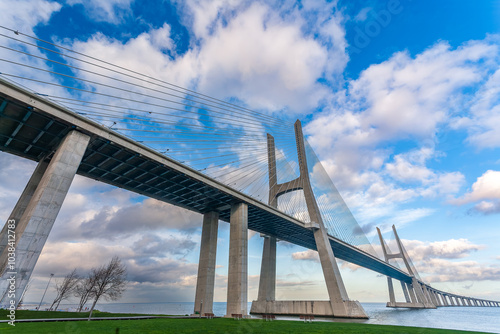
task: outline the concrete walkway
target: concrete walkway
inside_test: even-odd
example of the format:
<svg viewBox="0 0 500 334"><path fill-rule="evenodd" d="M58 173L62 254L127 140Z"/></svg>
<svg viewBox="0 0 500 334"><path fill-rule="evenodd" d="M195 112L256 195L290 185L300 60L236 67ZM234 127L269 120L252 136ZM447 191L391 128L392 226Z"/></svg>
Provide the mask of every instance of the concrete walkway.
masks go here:
<svg viewBox="0 0 500 334"><path fill-rule="evenodd" d="M160 318L179 319L197 319L201 317L195 316L130 316L128 317L99 317L91 318L91 321L108 320L137 320L156 319ZM88 318L48 318L46 319L23 319L15 320L15 323L26 322L50 322L73 321L88 321ZM0 320L0 323L5 323L11 320ZM206 318L205 316L201 318Z"/></svg>

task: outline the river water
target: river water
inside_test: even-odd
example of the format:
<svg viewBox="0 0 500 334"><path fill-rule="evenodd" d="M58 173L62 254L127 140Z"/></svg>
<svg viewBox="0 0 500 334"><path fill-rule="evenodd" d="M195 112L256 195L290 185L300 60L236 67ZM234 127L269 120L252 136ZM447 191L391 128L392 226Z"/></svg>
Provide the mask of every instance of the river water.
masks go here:
<svg viewBox="0 0 500 334"><path fill-rule="evenodd" d="M453 329L460 330L479 331L493 333L500 333L500 307L443 307L435 309L400 309L386 308L384 303L361 303L370 318L369 320L316 319L315 321L342 321L375 324ZM187 315L192 313L194 308L194 303L190 302L170 302L168 303L120 303L98 304L97 308L101 311L121 313L157 314L180 315ZM217 316L224 316L226 309L226 302L214 302L214 314ZM75 305L70 304L66 305L61 305L60 309L74 311ZM278 319L289 320L298 320L297 318L287 317L278 317ZM31 308L29 304L25 307ZM250 302L248 308L250 309ZM44 307L42 304L42 311Z"/></svg>

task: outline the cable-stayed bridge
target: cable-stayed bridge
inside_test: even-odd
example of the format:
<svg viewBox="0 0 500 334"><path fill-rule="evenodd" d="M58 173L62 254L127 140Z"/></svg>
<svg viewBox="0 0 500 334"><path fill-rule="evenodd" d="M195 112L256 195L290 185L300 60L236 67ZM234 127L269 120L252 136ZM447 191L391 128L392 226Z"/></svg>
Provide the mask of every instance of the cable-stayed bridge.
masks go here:
<svg viewBox="0 0 500 334"><path fill-rule="evenodd" d="M0 150L36 161L38 165L0 235L0 265L2 269L2 304L7 304L9 287L6 280L10 275L9 228L14 225L16 256L16 304L23 292L75 174L78 174L204 214L199 270L194 311L203 314L212 312L218 220L231 223L227 316L247 315L247 230L254 230L265 236L258 300L253 303L251 312L270 314L307 314L346 317L367 317L359 303L349 300L336 262L338 258L388 276L390 307L432 308L448 305L500 306L497 302L459 296L434 289L420 279L395 231L399 253L391 253L381 238L385 259L379 259L305 138L299 121L293 122L197 93L127 68L104 62L70 49L15 32L1 33L0 124ZM318 251L329 294L327 301L275 301L276 251L277 239ZM392 279L400 280L405 302L395 302ZM393 257L403 259L406 271L388 263Z"/></svg>

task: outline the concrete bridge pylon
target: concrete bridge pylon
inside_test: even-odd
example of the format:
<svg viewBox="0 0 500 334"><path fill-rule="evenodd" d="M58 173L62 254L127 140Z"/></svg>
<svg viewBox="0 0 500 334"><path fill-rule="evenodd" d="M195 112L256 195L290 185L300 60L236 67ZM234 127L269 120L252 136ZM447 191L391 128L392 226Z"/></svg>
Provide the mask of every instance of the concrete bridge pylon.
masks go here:
<svg viewBox="0 0 500 334"><path fill-rule="evenodd" d="M258 314L307 315L342 317L349 318L368 318L359 302L349 300L328 236L319 208L314 195L309 177L304 140L301 123L298 119L294 124L300 174L298 178L281 184L277 184L277 174L274 138L269 134L267 135L269 178L269 206L277 207L278 197L289 192L301 190L303 191L310 220L308 226L313 232L328 293L329 301L275 301L276 257L276 236L269 236L265 238L263 253L258 299L252 302L251 313Z"/></svg>
<svg viewBox="0 0 500 334"><path fill-rule="evenodd" d="M388 248L382 236L380 229L377 226L377 230L385 260L389 264L389 260L398 258L402 259L408 272L412 277L411 283L401 281L404 297L405 295L405 302L397 302L395 299L394 287L392 282L392 278L388 277L389 302L387 303L387 307L401 308L429 308L434 309L437 307L438 301L431 291L429 291L428 287L416 278L416 274L410 265L410 260L405 253L403 246L394 225L392 227L399 252L397 253L390 253Z"/></svg>

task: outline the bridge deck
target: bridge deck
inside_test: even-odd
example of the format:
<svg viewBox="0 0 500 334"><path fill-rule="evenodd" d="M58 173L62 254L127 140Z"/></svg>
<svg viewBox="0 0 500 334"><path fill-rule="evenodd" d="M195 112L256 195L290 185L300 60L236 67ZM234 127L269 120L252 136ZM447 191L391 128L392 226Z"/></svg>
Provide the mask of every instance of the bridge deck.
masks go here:
<svg viewBox="0 0 500 334"><path fill-rule="evenodd" d="M0 150L14 154L35 161L51 157L63 137L72 129L76 129L92 137L77 173L84 176L200 213L206 213L214 210L219 212L221 220L229 222L231 204L241 202L248 203L249 229L262 233L275 236L279 239L311 249L315 250L315 243L313 233L305 227L304 223L184 165L116 132L26 90L0 79ZM337 258L341 259L399 280L411 282L411 278L408 274L365 252L338 239L330 237L330 242Z"/></svg>

